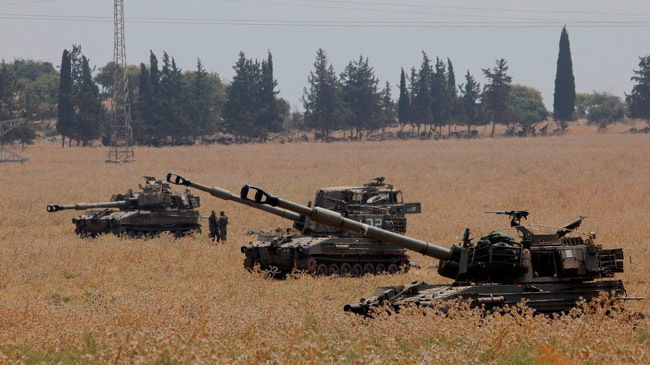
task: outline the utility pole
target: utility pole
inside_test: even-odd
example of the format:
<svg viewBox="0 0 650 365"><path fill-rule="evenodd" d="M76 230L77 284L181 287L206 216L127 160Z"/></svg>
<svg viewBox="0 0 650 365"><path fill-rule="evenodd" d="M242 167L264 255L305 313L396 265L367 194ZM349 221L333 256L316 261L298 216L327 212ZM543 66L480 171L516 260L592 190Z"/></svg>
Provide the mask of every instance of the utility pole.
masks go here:
<svg viewBox="0 0 650 365"><path fill-rule="evenodd" d="M114 0L114 50L113 57L114 69L112 89L112 98L110 128L110 148L108 158L105 162L112 163L129 162L134 160L134 148L128 92L129 92L127 70L125 44L124 21L124 5L123 0Z"/></svg>

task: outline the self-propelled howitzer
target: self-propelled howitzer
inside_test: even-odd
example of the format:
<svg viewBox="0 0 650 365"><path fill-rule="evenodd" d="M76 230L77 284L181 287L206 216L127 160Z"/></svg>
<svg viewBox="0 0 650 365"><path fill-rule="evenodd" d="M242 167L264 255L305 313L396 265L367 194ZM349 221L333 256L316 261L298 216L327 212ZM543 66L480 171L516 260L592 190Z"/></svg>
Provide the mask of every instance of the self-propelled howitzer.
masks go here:
<svg viewBox="0 0 650 365"><path fill-rule="evenodd" d="M409 262L406 250L384 242L317 223L304 216L281 208L258 204L242 199L226 190L197 183L173 173L169 173L166 180L171 183L191 187L208 193L217 198L246 205L293 221L293 229L285 230L275 233L260 233L256 240L240 247L244 256L244 268L251 269L258 265L262 270L274 271L281 275L290 273L294 270L306 271L318 275L343 275L358 276L383 272L396 273L401 269L408 270ZM403 203L401 193L390 185L384 184L382 178L375 178L373 182L362 187L343 187L319 189L316 195L315 204L328 206L340 212L353 220L358 220L381 226L396 232L404 232L406 225L405 215L419 212L420 208L419 203Z"/></svg>
<svg viewBox="0 0 650 365"><path fill-rule="evenodd" d="M246 185L242 188L241 197L247 200L293 211L321 224L355 232L439 259L438 273L454 280L454 284L430 284L423 282L414 282L404 286L382 287L377 289L373 297L344 307L346 311L362 314L369 314L372 308L385 305L391 306L397 311L405 305L431 306L435 303L466 298L474 306L493 308L516 304L521 301L541 313L563 312L572 308L582 299L589 301L605 293L624 299L639 299L624 297L625 291L621 280L595 280L613 277L615 273L623 271L623 249L605 249L595 243L595 234L588 234L587 238L567 236L575 231L585 217L581 217L549 234L534 234L528 229L520 225L520 219L528 215L528 211L510 211L511 223L521 237L519 241L501 232L492 232L474 244L470 241L468 228L463 234L462 242L446 248L384 230L364 223L350 220L335 212L317 207L312 208L278 198L258 188Z"/></svg>
<svg viewBox="0 0 650 365"><path fill-rule="evenodd" d="M156 235L163 232L169 232L178 237L192 231L200 231L201 227L199 223L200 216L196 208L200 207L200 199L187 191L172 191L166 183L149 176L145 176L146 181L144 186L140 185L141 191L135 193L130 189L124 194L116 194L111 197L111 201L98 203L80 203L69 205L47 205L47 211L52 213L64 210L87 210L84 214L71 220L76 225L75 232L83 237L95 237L102 234L111 233L121 236L143 237Z"/></svg>

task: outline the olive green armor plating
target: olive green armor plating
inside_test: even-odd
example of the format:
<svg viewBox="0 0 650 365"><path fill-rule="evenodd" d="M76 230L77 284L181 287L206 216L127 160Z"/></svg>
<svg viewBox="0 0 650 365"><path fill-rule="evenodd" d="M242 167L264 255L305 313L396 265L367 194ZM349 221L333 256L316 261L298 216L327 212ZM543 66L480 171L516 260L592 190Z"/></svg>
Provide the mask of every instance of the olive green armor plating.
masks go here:
<svg viewBox="0 0 650 365"><path fill-rule="evenodd" d="M253 186L246 185L242 189L240 197L248 201L292 211L321 224L357 233L435 258L440 260L438 270L439 275L455 280L453 284L429 284L425 282L414 282L404 286L379 287L372 298L344 306L346 311L368 315L374 307L388 305L397 311L405 305L431 306L435 303L459 299L468 299L473 306L492 308L515 304L523 300L525 304L542 313L561 312L571 309L580 299L591 300L605 293L627 300L640 298L625 297L625 290L621 280L597 280L613 277L616 272L623 272L623 249L605 249L595 243L595 234L581 234L587 238L570 236L579 226L585 217L581 217L549 234L536 234L520 224L522 218L526 219L529 213L525 211L490 212L511 216L511 226L520 234L519 242L504 233L493 232L483 237L475 244L471 242L469 229L464 230L461 242L449 248L439 246L349 219L336 212L318 207L310 207L281 199Z"/></svg>
<svg viewBox="0 0 650 365"><path fill-rule="evenodd" d="M99 203L80 203L69 205L47 205L47 212L55 212L63 210L87 210L83 215L73 218L72 221L76 227L75 232L83 237L95 237L101 234L112 233L119 236L127 236L138 237L153 236L163 232L169 232L178 237L192 231L200 232L201 228L199 212L194 209L200 207L200 199L187 191L182 192L170 190L169 185L152 177L145 176L146 181L144 186L140 185L141 192L134 193L131 189L125 194L117 194L112 196L111 201Z"/></svg>
<svg viewBox="0 0 650 365"><path fill-rule="evenodd" d="M300 214L280 208L257 204L243 199L221 188L211 187L194 182L175 174L169 173L166 180L173 184L184 185L206 192L220 199L237 202L294 221L293 229L258 234L257 240L241 247L241 251L245 255L244 266L248 269L258 266L263 270L272 270L281 275L297 270L307 271L319 275L343 275L358 276L383 272L395 273L409 268L409 260L404 249L379 240L325 225ZM420 203L404 203L401 191L394 189L392 185L385 184L382 178L376 178L361 187L346 187L324 188L317 191L314 206L323 206L340 212L350 219L386 229L398 235L406 232L406 221L405 214L420 213Z"/></svg>

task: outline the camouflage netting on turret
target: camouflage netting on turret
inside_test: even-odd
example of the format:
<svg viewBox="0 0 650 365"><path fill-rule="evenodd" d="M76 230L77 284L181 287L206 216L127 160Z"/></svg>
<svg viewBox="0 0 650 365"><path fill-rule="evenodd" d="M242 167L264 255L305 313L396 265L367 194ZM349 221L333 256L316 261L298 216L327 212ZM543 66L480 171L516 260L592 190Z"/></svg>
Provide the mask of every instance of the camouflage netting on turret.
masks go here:
<svg viewBox="0 0 650 365"><path fill-rule="evenodd" d="M488 235L481 237L477 243L477 248L480 248L497 244L502 243L502 244L511 245L515 244L514 238L504 233L497 231L491 231Z"/></svg>
<svg viewBox="0 0 650 365"><path fill-rule="evenodd" d="M495 231L491 231L488 235L481 237L477 243L475 253L475 258L486 263L493 267L504 265L508 267L513 264L518 264L520 260L521 250L521 245L516 242L513 237L501 232Z"/></svg>

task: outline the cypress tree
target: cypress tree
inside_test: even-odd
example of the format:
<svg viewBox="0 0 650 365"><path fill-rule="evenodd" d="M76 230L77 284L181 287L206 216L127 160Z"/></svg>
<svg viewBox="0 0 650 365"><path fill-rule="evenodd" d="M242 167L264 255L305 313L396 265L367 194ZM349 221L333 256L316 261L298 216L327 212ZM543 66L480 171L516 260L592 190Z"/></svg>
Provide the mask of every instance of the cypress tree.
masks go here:
<svg viewBox="0 0 650 365"><path fill-rule="evenodd" d="M450 103L448 107L448 115L449 121L448 125L455 124L458 118L458 114L460 113L458 105L458 97L454 68L451 60L447 57L447 91L450 99Z"/></svg>
<svg viewBox="0 0 650 365"><path fill-rule="evenodd" d="M406 83L406 76L402 67L400 77L400 87L399 85L400 92L398 106L398 116L401 130L409 121L410 111L410 98Z"/></svg>
<svg viewBox="0 0 650 365"><path fill-rule="evenodd" d="M74 106L72 102L72 89L71 66L71 60L69 50L64 50L63 52L60 70L60 77L58 101L58 118L56 126L56 130L62 136L62 147L65 147L65 137L70 137L70 131L74 117Z"/></svg>
<svg viewBox="0 0 650 365"><path fill-rule="evenodd" d="M71 52L70 50L71 70L72 89L71 94L71 102L73 106L73 113L74 117L72 118L69 130L69 147L73 139L77 141L77 146L79 146L81 141L81 136L83 132L78 120L78 114L79 106L81 102L83 69L82 56L83 58L81 47L80 45L73 45Z"/></svg>
<svg viewBox="0 0 650 365"><path fill-rule="evenodd" d="M409 84L410 102L409 107L408 120L412 128L411 133L413 133L415 127L416 115L415 108L417 92L418 74L416 68L412 67L410 71Z"/></svg>
<svg viewBox="0 0 650 365"><path fill-rule="evenodd" d="M645 120L650 129L650 55L644 57L640 57L639 69L634 71L635 76L630 79L635 82L631 94L625 96L629 105L630 116L634 118L639 118Z"/></svg>
<svg viewBox="0 0 650 365"><path fill-rule="evenodd" d="M163 137L164 133L163 128L158 128L161 124L161 119L160 117L162 112L161 107L163 102L162 99L162 91L160 81L160 71L158 67L158 60L156 55L150 50L150 61L148 82L150 86L150 91L148 100L146 100L146 109L148 112L144 117L144 127L145 133L149 138L149 144L157 145L159 139Z"/></svg>
<svg viewBox="0 0 650 365"><path fill-rule="evenodd" d="M571 53L568 33L565 26L562 30L559 45L559 49L555 82L554 101L554 119L558 122L560 129L566 129L568 121L573 120L574 116L576 96L575 89L575 81L573 73Z"/></svg>

